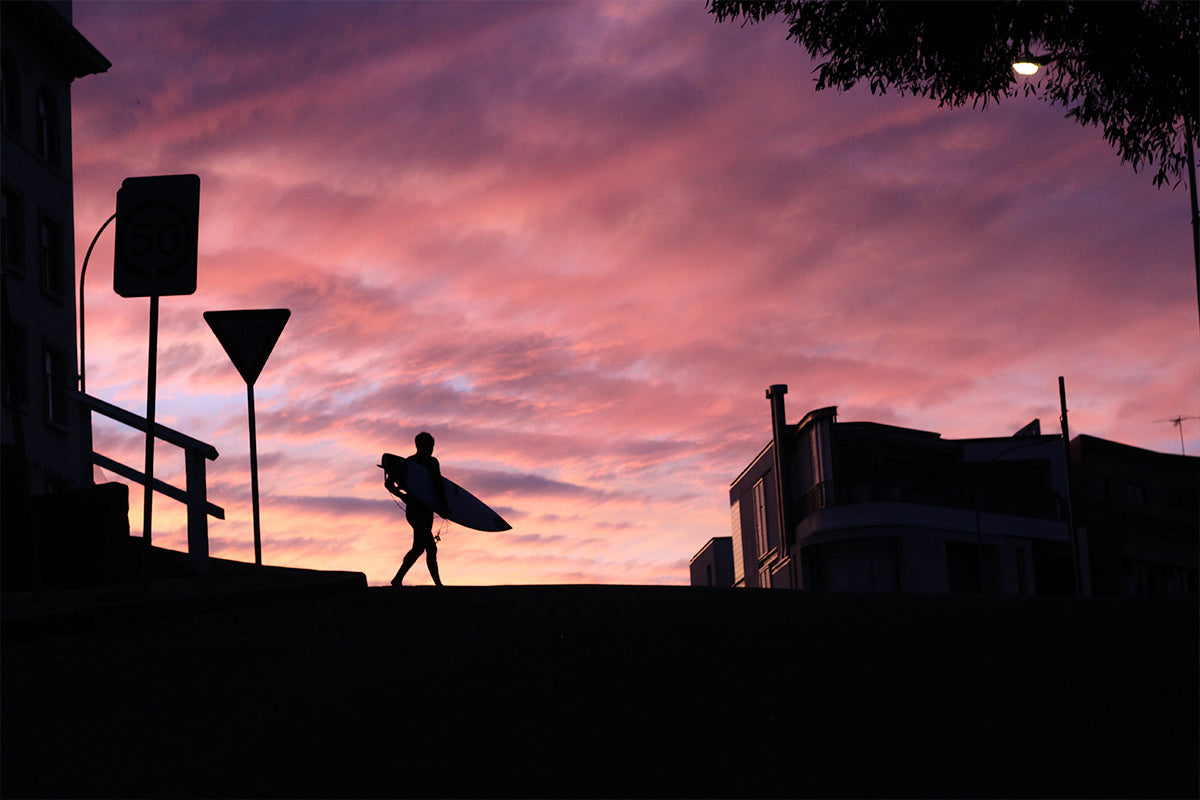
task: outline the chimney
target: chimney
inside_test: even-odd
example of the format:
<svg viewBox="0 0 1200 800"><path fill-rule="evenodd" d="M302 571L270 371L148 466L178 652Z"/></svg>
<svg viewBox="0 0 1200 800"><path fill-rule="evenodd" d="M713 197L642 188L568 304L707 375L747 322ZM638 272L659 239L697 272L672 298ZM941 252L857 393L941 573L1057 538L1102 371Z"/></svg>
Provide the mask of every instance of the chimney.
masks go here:
<svg viewBox="0 0 1200 800"><path fill-rule="evenodd" d="M788 389L786 384L775 384L767 389L766 396L771 402L775 481L780 531L780 558L785 561L789 556L793 537L790 490L791 482L787 471L790 461L788 457L789 449L784 396Z"/></svg>
<svg viewBox="0 0 1200 800"><path fill-rule="evenodd" d="M777 446L779 443L779 436L786 425L785 404L784 397L788 390L787 384L776 384L769 387L766 392L766 397L771 403L773 440Z"/></svg>

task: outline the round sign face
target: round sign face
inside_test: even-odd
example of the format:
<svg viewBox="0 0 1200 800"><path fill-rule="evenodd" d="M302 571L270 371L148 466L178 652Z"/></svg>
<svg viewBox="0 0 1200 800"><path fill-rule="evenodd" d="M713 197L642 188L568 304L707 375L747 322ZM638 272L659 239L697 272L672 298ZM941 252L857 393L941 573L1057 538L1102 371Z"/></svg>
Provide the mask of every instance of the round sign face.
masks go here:
<svg viewBox="0 0 1200 800"><path fill-rule="evenodd" d="M129 212L117 243L117 254L123 265L136 276L150 280L168 278L190 262L196 247L196 234L193 221L181 210L160 200L145 201Z"/></svg>

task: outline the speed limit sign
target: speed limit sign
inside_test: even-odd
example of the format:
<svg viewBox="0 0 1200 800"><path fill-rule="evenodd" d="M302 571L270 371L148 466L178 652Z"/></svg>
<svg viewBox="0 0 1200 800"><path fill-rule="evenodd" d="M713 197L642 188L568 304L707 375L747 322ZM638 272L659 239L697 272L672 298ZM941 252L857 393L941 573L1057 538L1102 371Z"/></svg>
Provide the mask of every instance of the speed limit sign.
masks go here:
<svg viewBox="0 0 1200 800"><path fill-rule="evenodd" d="M114 271L114 290L121 297L188 295L196 291L198 219L200 180L196 174L126 178L117 194L116 237Z"/></svg>

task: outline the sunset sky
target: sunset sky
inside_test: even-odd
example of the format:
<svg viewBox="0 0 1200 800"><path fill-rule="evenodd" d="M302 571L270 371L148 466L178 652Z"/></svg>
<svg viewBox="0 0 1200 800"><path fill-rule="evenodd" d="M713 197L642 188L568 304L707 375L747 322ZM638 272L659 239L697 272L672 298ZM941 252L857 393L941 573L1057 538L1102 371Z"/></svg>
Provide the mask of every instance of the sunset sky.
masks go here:
<svg viewBox="0 0 1200 800"><path fill-rule="evenodd" d="M75 2L74 24L114 65L109 72L76 81L72 93L77 265L128 176L191 173L201 176L198 292L161 300L157 420L215 446L221 456L208 466L210 500L226 509L226 520L209 520L212 555L253 561L246 386L202 318L204 310L289 307L292 317L255 387L265 564L364 571L372 585L389 581L412 537L381 482L380 453L410 454L416 432L433 432L444 472L498 510L515 528L500 535L447 527L438 556L446 584L686 583L689 558L713 536L729 535L728 485L771 437L767 385L787 383L789 419L835 404L841 420L899 424L957 438L1009 435L1037 416L1048 433L1058 428L1058 375L1065 376L1072 431L1178 454L1180 431L1165 419L1200 414L1200 334L1186 187L1160 189L1121 162L1096 128L1084 128L1035 98L951 111L919 98L814 91L811 60L777 21L749 27L716 23L700 0L652 2ZM87 391L141 414L145 413L148 301L113 294L111 227L93 252L86 279ZM141 468L142 435L96 418L96 449ZM186 550L183 506L155 497L154 543ZM156 451L156 474L182 486L182 455L167 445ZM1200 420L1183 421L1187 453L1200 455ZM131 527L141 530L141 493L131 488ZM423 561L408 582L429 582Z"/></svg>

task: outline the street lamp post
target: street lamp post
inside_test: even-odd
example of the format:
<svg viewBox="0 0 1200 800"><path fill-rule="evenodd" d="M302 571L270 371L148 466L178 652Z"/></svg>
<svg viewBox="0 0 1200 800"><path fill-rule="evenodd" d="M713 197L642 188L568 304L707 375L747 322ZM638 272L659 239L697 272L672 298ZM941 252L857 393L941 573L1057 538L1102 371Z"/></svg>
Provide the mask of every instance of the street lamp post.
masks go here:
<svg viewBox="0 0 1200 800"><path fill-rule="evenodd" d="M1070 438L1064 376L1059 376L1058 381L1060 400L1060 417L1067 483L1067 517L1076 595L1081 596L1085 594L1083 577L1081 545L1075 519L1072 495L1075 487L1075 479L1070 448Z"/></svg>
<svg viewBox="0 0 1200 800"><path fill-rule="evenodd" d="M79 373L79 392L86 395L85 339L85 329L84 284L87 268L91 254L100 236L108 225L116 219L116 212L104 222L95 235L87 251L80 271L79 288L79 361L78 365Z"/></svg>
<svg viewBox="0 0 1200 800"><path fill-rule="evenodd" d="M1183 121L1185 140L1185 153L1187 165L1193 235L1194 264L1197 295L1197 309L1200 314L1200 203L1197 192L1197 174L1195 164L1193 137L1190 120L1184 115ZM1027 53L1014 59L1012 63L1012 70L1023 76L1033 76L1043 66L1055 60L1056 56L1035 56Z"/></svg>
<svg viewBox="0 0 1200 800"><path fill-rule="evenodd" d="M1197 176L1195 164L1193 141L1194 133L1191 128L1190 121L1185 117L1184 121L1185 137L1185 148L1189 177L1189 183L1193 236L1193 245L1196 277L1198 309L1200 309L1200 204L1197 193Z"/></svg>

